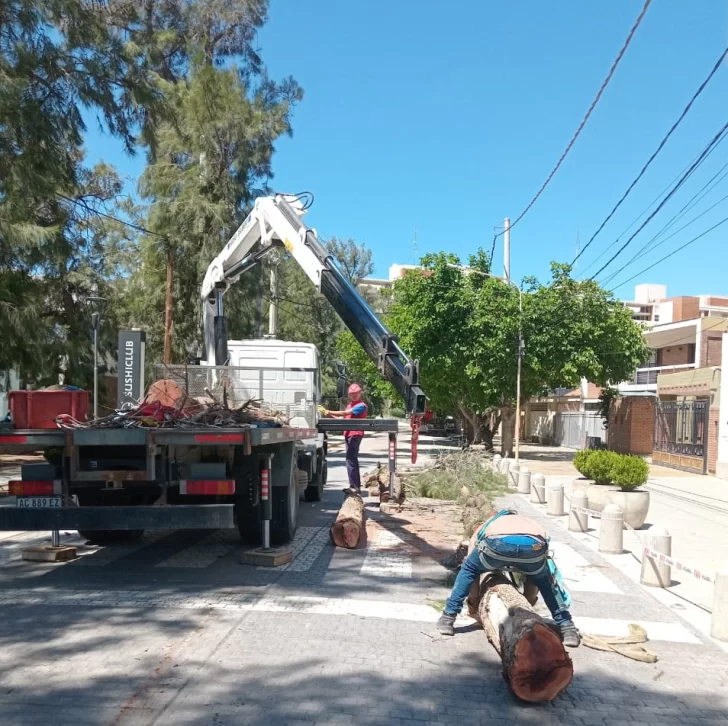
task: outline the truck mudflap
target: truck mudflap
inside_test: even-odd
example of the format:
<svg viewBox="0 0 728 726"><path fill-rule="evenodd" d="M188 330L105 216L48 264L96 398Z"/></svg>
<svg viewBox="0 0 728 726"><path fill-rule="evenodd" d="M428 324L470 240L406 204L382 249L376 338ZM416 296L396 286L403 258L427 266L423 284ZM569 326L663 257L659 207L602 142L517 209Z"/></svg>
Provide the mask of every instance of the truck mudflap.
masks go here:
<svg viewBox="0 0 728 726"><path fill-rule="evenodd" d="M9 506L0 506L0 531L102 530L140 530L222 529L235 527L233 504L212 504L208 505L82 507L73 507L28 509Z"/></svg>

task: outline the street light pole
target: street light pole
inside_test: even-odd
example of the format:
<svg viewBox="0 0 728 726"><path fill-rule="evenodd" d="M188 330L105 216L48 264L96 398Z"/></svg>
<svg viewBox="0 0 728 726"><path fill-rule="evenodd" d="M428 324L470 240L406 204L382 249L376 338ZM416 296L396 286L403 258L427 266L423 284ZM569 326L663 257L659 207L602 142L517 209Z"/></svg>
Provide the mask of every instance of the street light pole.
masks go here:
<svg viewBox="0 0 728 726"><path fill-rule="evenodd" d="M100 319L100 314L97 312L92 313L93 340L94 348L94 368L93 391L94 403L93 410L94 419L98 419L98 326Z"/></svg>
<svg viewBox="0 0 728 726"><path fill-rule="evenodd" d="M95 296L91 296L86 299L92 308L91 320L93 333L94 361L93 394L94 403L93 406L93 413L94 419L98 419L98 390L99 386L98 345L98 330L101 320L101 311L107 302L106 298ZM94 306L99 309L93 310Z"/></svg>

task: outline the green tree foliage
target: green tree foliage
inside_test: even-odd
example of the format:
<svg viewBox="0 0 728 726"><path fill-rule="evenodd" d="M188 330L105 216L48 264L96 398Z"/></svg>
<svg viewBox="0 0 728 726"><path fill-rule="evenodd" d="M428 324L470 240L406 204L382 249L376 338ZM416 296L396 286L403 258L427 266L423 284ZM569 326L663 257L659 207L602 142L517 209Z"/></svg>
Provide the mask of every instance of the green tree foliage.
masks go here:
<svg viewBox="0 0 728 726"><path fill-rule="evenodd" d="M335 363L339 356L338 341L347 336L344 325L328 301L321 295L296 262L287 255L280 264L279 286L280 308L279 335L282 339L313 343L319 349L324 386L324 395L328 397L335 395ZM341 239L334 237L323 241L324 246L336 260L341 269L352 284L356 285L373 272L372 253L366 246L351 239Z"/></svg>
<svg viewBox="0 0 728 726"><path fill-rule="evenodd" d="M142 236L137 245L138 267L126 289L126 322L147 329L150 357L161 361L164 333L166 283L169 265L173 282L172 362L179 362L201 349L201 303L198 295L205 269L226 243L250 209L257 195L268 192L275 140L291 131L292 109L303 93L292 78L277 84L268 78L256 53L250 47L255 31L264 20L267 3L252 1L232 4L215 0L202 0L196 3L171 4L154 16L149 30L140 15L135 16L135 41L148 50L150 61L160 73L159 84L172 111L172 117L158 125L149 163L140 180L140 194L147 207L144 225L155 234ZM252 336L255 326L255 298L262 276L251 274L225 296L231 338Z"/></svg>
<svg viewBox="0 0 728 726"><path fill-rule="evenodd" d="M130 152L134 145L134 128L142 128L161 111L161 97L134 49L108 27L105 4L71 0L41 0L33 3L13 0L0 4L0 251L0 371L19 366L26 381L52 380L63 363L56 354L63 349L66 373L80 383L86 383L81 348L88 354L88 313L82 301L101 282L96 230L86 217L86 211L104 203L118 190L109 169L89 170L84 167L81 146L85 128L81 108L90 109L108 132L121 138Z"/></svg>
<svg viewBox="0 0 728 726"><path fill-rule="evenodd" d="M521 388L522 400L555 388L577 386L583 376L602 387L629 378L647 354L640 329L620 302L592 281L573 281L566 266L553 264L551 279L546 285L530 279L523 295L523 316L520 320L518 290L489 275L489 261L482 251L469 260L470 271L464 271L455 255L443 253L424 257L421 270L415 270L396 283L388 320L393 331L399 334L404 349L421 361L421 381L434 410L457 412L472 435L490 444L494 432L493 409L512 406L516 393L518 330L521 322L525 344Z"/></svg>

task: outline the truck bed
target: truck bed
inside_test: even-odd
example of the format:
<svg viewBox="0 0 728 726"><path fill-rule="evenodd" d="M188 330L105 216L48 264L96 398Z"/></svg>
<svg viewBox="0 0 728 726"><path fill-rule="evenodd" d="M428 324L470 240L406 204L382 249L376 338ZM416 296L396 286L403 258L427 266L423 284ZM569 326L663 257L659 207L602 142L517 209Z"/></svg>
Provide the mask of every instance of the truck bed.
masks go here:
<svg viewBox="0 0 728 726"><path fill-rule="evenodd" d="M288 427L277 428L249 425L232 428L218 428L209 426L176 428L139 427L133 428L96 428L9 430L0 431L0 445L23 448L41 448L60 447L69 444L77 446L92 446L109 445L113 446L174 445L201 446L230 445L242 445L247 449L257 446L315 438L318 433L315 429Z"/></svg>

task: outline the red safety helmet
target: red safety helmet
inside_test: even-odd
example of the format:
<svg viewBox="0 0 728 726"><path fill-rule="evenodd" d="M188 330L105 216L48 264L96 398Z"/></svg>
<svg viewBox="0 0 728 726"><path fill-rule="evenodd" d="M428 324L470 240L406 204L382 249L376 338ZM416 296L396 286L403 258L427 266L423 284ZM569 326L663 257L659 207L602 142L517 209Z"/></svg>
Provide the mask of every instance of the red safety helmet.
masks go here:
<svg viewBox="0 0 728 726"><path fill-rule="evenodd" d="M349 386L348 390L348 394L350 395L361 394L362 390L361 386L357 383L353 383Z"/></svg>

